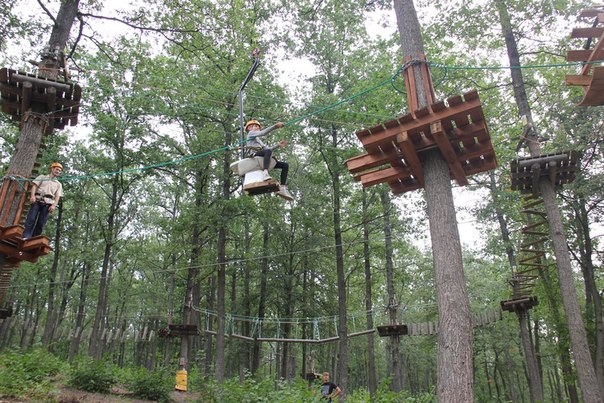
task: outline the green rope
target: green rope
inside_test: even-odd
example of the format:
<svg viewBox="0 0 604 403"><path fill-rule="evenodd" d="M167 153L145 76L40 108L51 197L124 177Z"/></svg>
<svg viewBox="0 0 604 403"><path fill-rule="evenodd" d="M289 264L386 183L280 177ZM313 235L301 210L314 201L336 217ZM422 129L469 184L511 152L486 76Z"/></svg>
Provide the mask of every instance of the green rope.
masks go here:
<svg viewBox="0 0 604 403"><path fill-rule="evenodd" d="M454 66L442 64L435 62L427 62L430 66L447 69L454 70L487 70L510 69L537 69L544 68L565 67L569 67L587 64L593 64L600 63L604 62L604 60L596 60L598 61L584 62L561 63L553 64L523 65L519 66Z"/></svg>
<svg viewBox="0 0 604 403"><path fill-rule="evenodd" d="M59 179L62 181L69 181L111 176L119 174L136 172L178 164L184 162L201 158L223 151L229 150L237 147L246 142L244 140L232 145L228 145L209 151L177 159L135 168L129 168L121 170L78 176L64 176ZM390 77L369 88L351 96L326 106L320 108L307 114L291 119L285 123L286 126L299 122L305 119L335 108L345 103L350 102L375 90L389 84L399 93L405 93L395 85L396 78L405 70L403 65ZM488 70L511 69L531 69L561 67L568 67L589 64L603 63L603 60L588 62L582 62L551 64L528 65L518 66L461 66L447 65L435 62L427 61L427 65L437 68L441 68L445 69L445 74L438 84L442 83L447 75L447 70ZM27 181L27 178L11 178L17 181Z"/></svg>
<svg viewBox="0 0 604 403"><path fill-rule="evenodd" d="M393 83L397 76L402 72L402 68L399 68L399 70L389 78L365 90L353 95L349 97L338 101L330 105L328 105L310 113L306 114L290 120L285 123L286 126L292 124L296 123L305 119L312 116L316 115L335 108L340 105L344 103L350 102L355 99L360 97L381 87L385 85Z"/></svg>

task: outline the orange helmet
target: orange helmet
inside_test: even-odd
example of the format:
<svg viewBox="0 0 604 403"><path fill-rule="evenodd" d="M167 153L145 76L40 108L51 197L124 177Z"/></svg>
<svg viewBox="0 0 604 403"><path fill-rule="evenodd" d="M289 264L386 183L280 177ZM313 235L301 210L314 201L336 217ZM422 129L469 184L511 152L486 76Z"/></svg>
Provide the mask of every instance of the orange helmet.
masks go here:
<svg viewBox="0 0 604 403"><path fill-rule="evenodd" d="M260 123L256 120L251 120L247 122L245 126L245 130L247 131L248 126L253 125L251 124L259 125L257 126L261 127Z"/></svg>
<svg viewBox="0 0 604 403"><path fill-rule="evenodd" d="M55 162L50 165L50 169L52 169L56 167L63 169L63 167L60 163L56 162Z"/></svg>

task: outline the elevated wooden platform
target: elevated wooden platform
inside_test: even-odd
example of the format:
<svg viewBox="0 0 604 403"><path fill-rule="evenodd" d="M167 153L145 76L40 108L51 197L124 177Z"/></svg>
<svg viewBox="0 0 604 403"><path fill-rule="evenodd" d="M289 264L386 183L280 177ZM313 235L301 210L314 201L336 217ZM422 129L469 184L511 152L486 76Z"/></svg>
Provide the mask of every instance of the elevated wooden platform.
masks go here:
<svg viewBox="0 0 604 403"><path fill-rule="evenodd" d="M402 335L408 335L408 326L403 324L397 324L395 325L391 325L377 326L378 333L380 337L388 337Z"/></svg>
<svg viewBox="0 0 604 403"><path fill-rule="evenodd" d="M52 80L33 74L21 72L3 67L0 71L0 104L3 112L12 116L13 120L20 122L25 112L34 104L40 105L52 120L52 124L46 128L46 134L50 133L54 129L62 129L68 125L73 126L77 124L81 95L81 87L76 84Z"/></svg>
<svg viewBox="0 0 604 403"><path fill-rule="evenodd" d="M170 324L165 328L163 328L158 331L158 336L166 338L171 337L189 336L193 336L200 335L200 333L197 325L183 324Z"/></svg>
<svg viewBox="0 0 604 403"><path fill-rule="evenodd" d="M581 11L580 18L593 20L592 27L576 28L572 29L571 38L586 38L584 49L567 51L567 60L570 62L584 62L578 75L566 75L565 80L567 85L574 85L582 87L584 92L584 96L578 106L593 106L604 105L604 66L600 65L604 58L604 8L594 8Z"/></svg>
<svg viewBox="0 0 604 403"><path fill-rule="evenodd" d="M394 194L398 194L424 187L424 175L421 161L422 154L435 149L439 150L449 166L451 177L461 185L467 185L467 176L495 168L497 164L479 97L475 90L464 94L434 103L427 107L399 117L377 126L355 132L368 153L351 158L346 161L347 168L365 187L387 182Z"/></svg>
<svg viewBox="0 0 604 403"><path fill-rule="evenodd" d="M272 179L270 180L261 182L257 182L251 183L247 185L244 185L243 189L245 193L252 196L257 195L268 193L273 193L279 191L279 184L276 180Z"/></svg>
<svg viewBox="0 0 604 403"><path fill-rule="evenodd" d="M533 296L522 298L503 301L499 302L503 311L516 312L529 310L533 307L538 305L538 301L537 297Z"/></svg>
<svg viewBox="0 0 604 403"><path fill-rule="evenodd" d="M22 235L24 228L20 224L7 227L0 227L0 252L8 258L5 264L6 268L12 262L16 263L24 260L30 262L35 263L40 256L44 256L52 251L49 239L42 235L23 240Z"/></svg>
<svg viewBox="0 0 604 403"><path fill-rule="evenodd" d="M542 177L547 177L555 187L559 187L565 184L570 183L575 179L576 175L577 165L581 155L575 151L569 151L564 153L552 154L546 154L535 157L520 158L511 162L511 188L525 194L529 193L540 194L539 183Z"/></svg>

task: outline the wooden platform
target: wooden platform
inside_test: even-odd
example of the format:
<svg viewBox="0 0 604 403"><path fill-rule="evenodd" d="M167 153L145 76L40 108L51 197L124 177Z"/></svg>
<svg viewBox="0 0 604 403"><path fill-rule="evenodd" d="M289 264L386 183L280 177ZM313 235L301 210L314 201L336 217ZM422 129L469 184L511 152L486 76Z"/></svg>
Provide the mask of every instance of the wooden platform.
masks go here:
<svg viewBox="0 0 604 403"><path fill-rule="evenodd" d="M501 301L500 303L502 310L512 312L525 311L530 309L533 307L538 305L538 298L533 296L523 298Z"/></svg>
<svg viewBox="0 0 604 403"><path fill-rule="evenodd" d="M279 184L276 180L272 179L270 180L261 182L257 182L251 183L247 185L244 185L243 189L245 193L252 196L267 193L273 193L279 191Z"/></svg>
<svg viewBox="0 0 604 403"><path fill-rule="evenodd" d="M5 319L12 316L12 309L8 308L9 309L0 309L0 319Z"/></svg>
<svg viewBox="0 0 604 403"><path fill-rule="evenodd" d="M572 182L576 176L577 165L581 155L575 151L569 151L564 153L554 154L546 154L536 157L530 157L515 159L511 164L511 188L525 194L529 193L540 194L539 183L542 177L547 177L550 181L556 187Z"/></svg>
<svg viewBox="0 0 604 403"><path fill-rule="evenodd" d="M429 107L417 110L377 126L355 132L368 153L351 158L346 161L347 168L365 187L387 182L395 195L424 187L424 176L421 162L422 154L435 149L439 150L449 166L451 177L461 185L468 184L467 176L496 168L497 163L477 91L472 91L459 96L452 97L444 101L433 103Z"/></svg>
<svg viewBox="0 0 604 403"><path fill-rule="evenodd" d="M200 333L197 325L181 324L169 324L167 328L160 329L157 336L166 338L169 337L192 336L200 335Z"/></svg>
<svg viewBox="0 0 604 403"><path fill-rule="evenodd" d="M77 124L81 95L81 87L76 84L52 80L33 74L21 72L3 67L0 71L0 104L3 112L12 116L13 120L20 122L24 113L29 110L32 104L37 104L47 111L48 116L52 118L52 124L46 128L46 133L50 133L53 129L62 129L68 125L73 126Z"/></svg>
<svg viewBox="0 0 604 403"><path fill-rule="evenodd" d="M580 18L592 20L592 27L574 28L571 34L571 38L586 38L585 46L579 50L571 50L567 52L567 60L570 62L584 62L578 75L566 75L565 79L566 85L574 85L582 87L584 94L584 98L577 104L580 106L593 106L604 105L604 67L595 62L604 60L604 8L595 8L585 10L580 14Z"/></svg>
<svg viewBox="0 0 604 403"><path fill-rule="evenodd" d="M0 227L0 253L4 254L7 258L7 263L12 262L19 262L24 260L30 262L35 263L40 256L44 256L52 251L49 240L46 236L40 235L26 240L22 239L22 235L24 228L20 225L5 227Z"/></svg>
<svg viewBox="0 0 604 403"><path fill-rule="evenodd" d="M377 326L378 333L380 337L388 337L402 335L408 335L408 326L401 324L397 324L395 325L391 325Z"/></svg>

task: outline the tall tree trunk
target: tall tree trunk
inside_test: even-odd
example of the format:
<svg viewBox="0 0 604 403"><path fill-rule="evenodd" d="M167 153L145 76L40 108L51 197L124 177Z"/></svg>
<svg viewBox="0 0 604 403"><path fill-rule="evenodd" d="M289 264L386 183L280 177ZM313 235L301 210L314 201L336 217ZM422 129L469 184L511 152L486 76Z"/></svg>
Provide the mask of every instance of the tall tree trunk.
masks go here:
<svg viewBox="0 0 604 403"><path fill-rule="evenodd" d="M387 308L389 317L389 324L398 324L397 314L398 310L398 302L395 290L394 279L394 270L392 240L392 231L390 222L391 204L388 188L384 187L380 192L380 197L383 214L383 231L385 247L386 282L386 286L388 297L388 304ZM388 343L389 359L389 366L392 378L391 389L395 392L399 392L403 389L402 378L402 368L401 355L399 350L400 342L400 336L389 337Z"/></svg>
<svg viewBox="0 0 604 403"><path fill-rule="evenodd" d="M604 356L603 352L604 344L604 327L603 318L602 299L595 280L595 270L592 258L594 252L593 245L590 233L589 220L585 199L581 196L577 201L575 207L575 221L579 226L577 233L579 248L579 255L578 260L581 265L585 287L586 321L591 320L594 324L593 334L595 347L594 362L594 366L601 391L604 390L602 383L604 382Z"/></svg>
<svg viewBox="0 0 604 403"><path fill-rule="evenodd" d="M269 247L268 243L269 239L269 226L267 220L263 224L263 256L261 263L260 283L259 290L258 314L257 315L258 320L262 321L264 317L266 308L267 281L268 267L268 259ZM251 368L252 374L256 373L260 367L261 351L261 346L260 342L254 341L253 343L252 358L252 364Z"/></svg>
<svg viewBox="0 0 604 403"><path fill-rule="evenodd" d="M363 189L362 199L363 213L363 238L364 242L363 249L364 262L365 284L365 303L366 313L367 329L374 329L373 316L372 293L372 283L371 266L369 244L368 211L367 191ZM376 366L374 338L374 333L369 333L367 340L367 365L368 387L372 400L375 399L377 388Z"/></svg>
<svg viewBox="0 0 604 403"><path fill-rule="evenodd" d="M341 208L340 169L336 163L331 165L332 187L332 198L333 224L336 258L338 301L338 330L339 342L338 367L339 369L337 383L342 388L342 397L347 393L348 385L348 339L347 316L347 290L346 275L344 265L344 257L342 241ZM331 128L331 145L332 149L337 149L338 145L336 128Z"/></svg>
<svg viewBox="0 0 604 403"><path fill-rule="evenodd" d="M550 238L552 239L556 261L563 304L565 309L574 359L583 396L585 402L602 402L602 396L591 358L584 325L577 297L568 249L560 212L556 202L556 197L554 186L547 177L542 177L539 182L539 189L533 189L534 193L540 190L543 199L549 225ZM531 156L541 156L540 146L520 68L511 68L511 73L514 92L520 115L525 117L529 125L526 131L526 137ZM514 36L510 17L504 0L496 0L497 6L511 66L521 67L517 44Z"/></svg>
<svg viewBox="0 0 604 403"><path fill-rule="evenodd" d="M439 401L473 401L473 378L472 347L473 331L469 300L464 277L461 248L452 193L449 168L442 156L437 150L428 152L423 162L425 181L425 192L432 244L437 301L439 310L437 375L437 394ZM415 59L423 57L424 52L420 27L414 5L412 0L395 0L394 4L403 52L403 58L408 57ZM419 108L427 107L429 94L425 93L425 87L419 65L411 67L417 85L414 89Z"/></svg>
<svg viewBox="0 0 604 403"><path fill-rule="evenodd" d="M53 125L52 120L48 118L48 114L55 112L48 109L45 103L33 102L30 109L22 112L21 125L21 130L15 151L11 159L6 173L6 177L27 178L31 176L44 133L49 125ZM62 2L50 35L49 41L38 67L38 75L43 78L56 79L59 74L61 58L60 54L66 46L72 26L78 11L79 0L67 0ZM18 215L20 207L27 197L27 186L23 186L23 181L9 179L3 183L2 187L7 186L9 189L7 194L14 192L13 202L9 206L4 205L0 206L0 215L4 224L9 225L17 225L20 219ZM0 276L11 276L12 268L4 267L4 254L0 260ZM4 308L5 302L6 288L0 288L0 309Z"/></svg>
<svg viewBox="0 0 604 403"><path fill-rule="evenodd" d="M58 205L57 222L54 244L55 244L53 262L49 274L49 284L47 304L47 315L42 337L40 342L47 348L52 343L58 320L57 308L55 306L55 300L56 280L59 263L60 249L60 243L62 219L62 207L63 203L61 201Z"/></svg>
<svg viewBox="0 0 604 403"><path fill-rule="evenodd" d="M522 345L528 373L528 379L532 402L544 402L543 385L537 361L537 358L531 341L529 325L527 321L528 314L524 309L516 312L519 325L520 335ZM489 171L489 177L490 189L494 200L495 214L496 215L511 271L516 267L516 260L507 221L501 208L496 195L497 186L494 171Z"/></svg>
<svg viewBox="0 0 604 403"><path fill-rule="evenodd" d="M567 325L566 327L559 311L559 298L555 295L553 290L554 284L550 277L548 270L541 270L540 277L546 286L544 288L549 306L553 324L553 328L556 332L559 340L569 340ZM557 349L564 381L570 402L575 403L579 402L578 393L575 383L575 374L572 367L571 359L567 343L558 343Z"/></svg>
<svg viewBox="0 0 604 403"><path fill-rule="evenodd" d="M216 381L221 384L224 380L225 368L225 322L226 310L225 306L226 294L226 267L227 263L226 248L227 244L228 214L224 203L222 208L223 210L219 222L217 242L217 249L218 269L216 294L217 320L216 351ZM230 161L230 153L224 153L222 172L222 202L225 203L230 199L230 180L231 176ZM225 140L226 145L232 142L230 130L225 128L226 135Z"/></svg>
<svg viewBox="0 0 604 403"><path fill-rule="evenodd" d="M118 182L119 178L117 176L112 179L112 190L110 203L110 209L107 218L107 225L104 231L104 239L105 245L102 265L100 274L98 295L95 315L89 341L89 355L96 359L100 359L102 355L103 349L102 336L105 330L106 322L106 317L109 307L108 297L111 280L111 273L110 268L112 251L115 239L115 219L119 208L118 193Z"/></svg>
<svg viewBox="0 0 604 403"><path fill-rule="evenodd" d="M82 275L78 305L75 321L73 337L71 339L68 357L69 362L72 362L78 353L84 325L88 285L91 270L88 263L84 262L82 269Z"/></svg>

